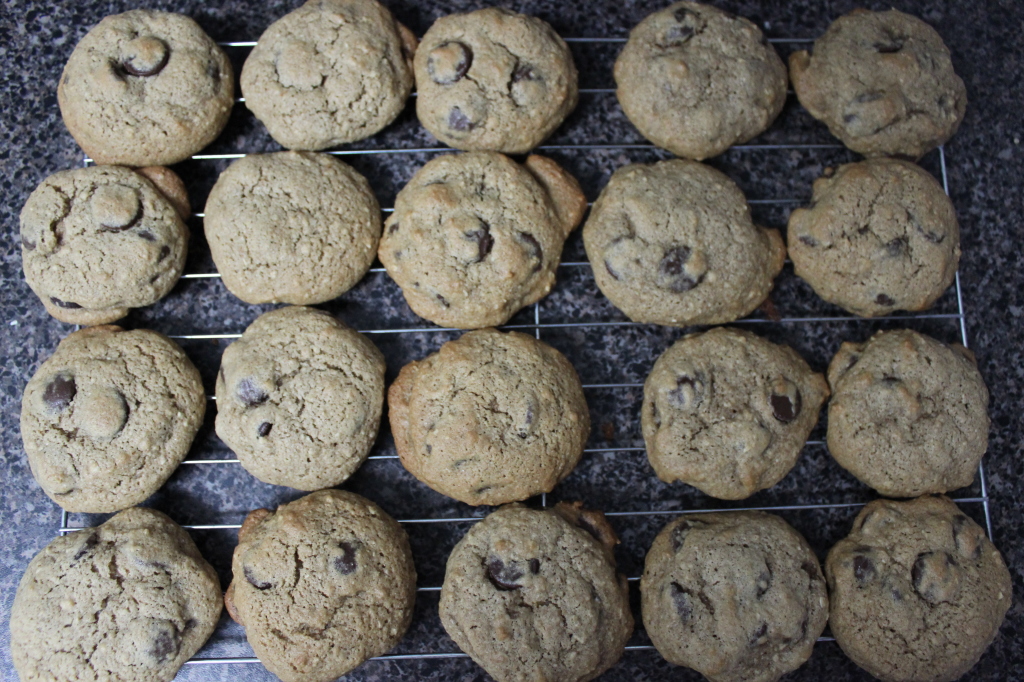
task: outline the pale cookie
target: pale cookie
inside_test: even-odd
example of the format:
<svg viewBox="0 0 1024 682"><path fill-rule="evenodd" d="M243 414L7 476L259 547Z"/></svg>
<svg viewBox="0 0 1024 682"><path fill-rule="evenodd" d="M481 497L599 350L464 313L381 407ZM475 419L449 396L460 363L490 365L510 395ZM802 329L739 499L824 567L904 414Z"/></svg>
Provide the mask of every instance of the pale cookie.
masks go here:
<svg viewBox="0 0 1024 682"><path fill-rule="evenodd" d="M384 654L398 643L411 622L416 592L416 572L407 536L399 524L376 504L353 493L331 489L318 491L271 511L263 508L250 513L242 526L232 560L233 579L223 599L231 617L245 627L246 638L265 667L285 682L330 682L343 675L370 658Z"/></svg>
<svg viewBox="0 0 1024 682"><path fill-rule="evenodd" d="M384 397L384 356L368 339L323 311L301 307L286 307L260 315L224 352L216 385L217 406L216 433L234 451L245 469L264 482L311 491L343 483L366 459L378 432Z"/></svg>
<svg viewBox="0 0 1024 682"><path fill-rule="evenodd" d="M785 260L785 248L778 231L754 225L744 194L727 176L708 166L687 160L669 160L650 165L632 163L617 170L595 203L583 231L584 244L600 292L633 321L683 327L700 324L722 324L749 314L766 299Z"/></svg>
<svg viewBox="0 0 1024 682"><path fill-rule="evenodd" d="M154 304L175 286L184 268L190 233L173 206L144 176L127 168L112 166L96 166L53 173L32 192L21 213L20 229L22 260L26 281L53 317L70 324L90 325L110 323L127 315L130 309Z"/></svg>
<svg viewBox="0 0 1024 682"><path fill-rule="evenodd" d="M589 413L578 374L560 352L528 335L485 329L466 333L461 338L445 343L437 353L403 367L388 393L389 416L397 453L410 473L436 491L471 505L497 505L548 492L572 471L581 456L590 430Z"/></svg>
<svg viewBox="0 0 1024 682"><path fill-rule="evenodd" d="M975 522L962 513L950 499L940 496L926 496L908 502L874 500L857 516L850 535L831 548L825 564L830 596L830 628L841 648L855 663L885 682L952 682L972 668L995 637L1012 600L1011 577L1000 554Z"/></svg>
<svg viewBox="0 0 1024 682"><path fill-rule="evenodd" d="M577 180L548 158L531 154L522 165L497 152L477 152L439 156L421 168L397 196L394 212L387 219L377 254L390 275L399 285L410 307L419 315L441 326L475 328L504 324L516 311L539 300L551 290L565 239L579 223L587 205Z"/></svg>
<svg viewBox="0 0 1024 682"><path fill-rule="evenodd" d="M21 680L140 682L170 682L184 663L205 643L216 627L222 608L220 585L215 570L204 560L187 532L161 513L147 508L133 508L121 512L102 525L58 537L33 558L21 580L11 611L11 655Z"/></svg>
<svg viewBox="0 0 1024 682"><path fill-rule="evenodd" d="M788 346L779 346L746 331L721 327L683 337L659 357L644 385L642 428L649 460L659 478L667 482L679 480L720 499L743 499L760 490L773 486L785 476L795 464L829 392L823 375L813 372L804 360Z"/></svg>
<svg viewBox="0 0 1024 682"><path fill-rule="evenodd" d="M225 54L190 17L173 13L139 9L103 18L76 46L63 71L57 93L63 119L72 136L96 163L136 166L168 165L187 159L214 140L227 123L234 101L234 73Z"/></svg>
<svg viewBox="0 0 1024 682"><path fill-rule="evenodd" d="M612 548L619 540L600 512L581 509L582 504L559 502L554 509L537 510L514 504L502 507L475 525L459 542L448 559L439 608L442 624L453 640L498 682L553 680L561 682L582 682L594 679L618 661L633 630L626 578L617 572Z"/></svg>
<svg viewBox="0 0 1024 682"><path fill-rule="evenodd" d="M677 2L647 17L630 32L629 39L615 63L614 72L619 103L630 120L647 139L679 156L699 160L718 155L734 144L746 142L768 128L780 113L786 100L787 76L785 65L754 23L709 5L687 2Z"/></svg>
<svg viewBox="0 0 1024 682"><path fill-rule="evenodd" d="M204 226L211 253L227 289L247 303L289 303L299 305L318 303L334 299L350 289L365 275L373 261L381 231L381 209L366 178L331 155L303 152L282 152L248 155L234 162L220 175L206 202Z"/></svg>
<svg viewBox="0 0 1024 682"><path fill-rule="evenodd" d="M669 662L695 669L713 682L774 682L806 662L828 619L828 595L817 557L804 538L780 517L755 511L685 515L664 527L648 552L641 584L643 623L655 647Z"/></svg>

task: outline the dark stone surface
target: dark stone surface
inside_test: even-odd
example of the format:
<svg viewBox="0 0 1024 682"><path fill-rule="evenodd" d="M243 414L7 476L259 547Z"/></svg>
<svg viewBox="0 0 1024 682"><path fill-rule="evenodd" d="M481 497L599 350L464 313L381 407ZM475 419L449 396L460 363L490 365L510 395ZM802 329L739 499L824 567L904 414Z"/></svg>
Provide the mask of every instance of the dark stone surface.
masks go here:
<svg viewBox="0 0 1024 682"><path fill-rule="evenodd" d="M949 186L963 229L962 281L967 334L992 393L992 433L986 466L993 535L1013 573L1015 601L996 641L969 676L973 680L1024 679L1021 596L1024 592L1022 449L1024 378L1024 259L1021 255L1024 165L1021 85L1023 4L1012 2L800 0L784 3L722 0L716 4L760 22L772 38L814 38L836 17L859 4L882 10L894 5L932 22L952 50L955 67L966 83L971 101L963 127L946 148ZM28 377L71 328L50 318L22 280L17 232L18 213L31 190L51 172L81 165L83 156L61 123L55 95L60 69L78 40L104 15L133 8L126 0L36 3L14 0L0 9L0 183L0 276L1 286L0 445L4 475L0 501L0 667L5 679L16 679L9 658L8 616L16 585L29 559L57 534L61 514L32 481L18 433L19 400ZM624 383L632 386L586 389L594 421L591 449L577 469L546 500L573 499L622 515L611 518L623 541L617 553L627 575L639 576L647 546L670 515L628 515L632 511L719 507L811 505L780 513L808 538L821 557L846 532L859 504L875 495L832 462L821 442L825 430L819 425L796 468L778 485L741 503L719 503L682 484L664 485L655 478L643 454L638 419L642 382L657 355L683 332L668 327L588 325L576 328L542 327L540 337L566 353L588 384ZM774 323L758 312L741 324L773 340L792 344L820 371L844 339L866 339L874 329L907 325L951 342L960 338L957 318L854 320L821 301L786 268L772 297L784 320ZM184 465L149 503L184 524L238 524L249 509L295 499L299 492L259 483L235 463ZM810 196L810 184L825 167L854 158L845 149L735 149L710 162L731 176L755 202L754 213L759 222L782 228L790 209ZM386 273L376 271L341 299L322 306L361 330L423 328L422 332L373 334L388 360L389 382L404 363L435 350L455 333L435 330L411 313ZM133 313L123 324L175 334L239 334L264 308L234 300L217 279L185 279L159 304ZM399 465L386 427L369 462L344 486L374 499L399 519L479 517L486 512L447 499L418 483ZM499 3L548 19L562 36L624 36L642 17L666 3L650 0L610 0L570 3L559 0ZM541 324L623 321L623 317L596 291L578 233L569 240L556 288L536 311ZM249 41L298 2L155 0L146 6L189 13L218 41ZM644 143L608 92L581 95L580 105L548 145ZM595 151L552 149L547 152L578 176L592 201L616 167L667 157L663 151L619 148ZM441 584L446 556L471 522L407 523L423 588ZM470 660L369 661L349 679L488 679ZM434 152L350 155L342 158L370 177L383 207L391 206L398 189ZM458 651L437 620L437 592L421 591L413 626L395 653ZM792 98L779 121L755 144L836 144L824 127L811 119ZM210 153L234 153L277 149L260 124L240 105ZM651 650L630 651L602 680L699 679L693 672L670 666ZM822 642L806 665L787 680L868 680L832 642ZM442 14L483 6L476 0L387 0L397 17L420 35ZM412 106L384 133L351 146L353 150L437 147L437 142L419 126ZM612 88L611 65L620 45L574 43L583 88ZM201 528L191 534L227 584L235 531ZM274 679L260 665L186 665L179 679ZM192 161L178 164L198 212L224 161ZM230 339L181 340L211 389L222 349ZM250 656L242 629L225 619L201 656ZM212 431L212 414L189 455L194 459L232 458ZM214 272L197 217L187 273ZM930 313L957 313L957 296L951 290ZM104 517L71 515L71 525L95 524ZM516 315L512 325L532 325L533 308ZM983 523L983 505L964 503L965 511ZM248 48L226 48L239 69ZM933 151L921 163L938 174L939 154ZM784 57L797 46L784 40L775 44ZM955 497L979 497L979 482ZM648 643L639 628L631 644Z"/></svg>

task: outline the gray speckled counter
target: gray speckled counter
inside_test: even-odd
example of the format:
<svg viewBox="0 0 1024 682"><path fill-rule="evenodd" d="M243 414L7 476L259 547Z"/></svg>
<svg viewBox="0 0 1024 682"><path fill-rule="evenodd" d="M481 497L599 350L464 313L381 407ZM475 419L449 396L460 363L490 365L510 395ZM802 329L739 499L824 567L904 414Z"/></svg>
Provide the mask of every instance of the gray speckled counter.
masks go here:
<svg viewBox="0 0 1024 682"><path fill-rule="evenodd" d="M715 4L756 20L771 38L814 38L832 19L860 4L881 10L894 4L931 22L945 38L971 98L966 121L945 150L949 185L963 231L962 281L967 334L992 393L992 434L986 465L994 537L1013 573L1016 599L997 640L969 677L975 680L1024 679L1021 597L1024 593L1024 545L1017 530L1024 518L1021 452L1024 337L1019 319L1024 310L1024 264L1021 257L1024 167L1021 72L1024 5L1007 0L973 4L923 1L869 2L797 0L785 3L723 0ZM638 424L641 384L656 356L683 332L654 326L557 326L566 322L613 322L625 319L596 291L578 233L569 240L553 294L511 321L532 329L538 316L541 338L566 353L587 384L623 384L586 390L595 426L584 461L546 500L573 499L623 515L611 518L623 541L617 553L624 573L639 576L645 550L668 515L629 515L634 511L750 506L810 507L779 512L808 538L820 555L847 532L858 505L874 495L834 463L821 444L824 428L817 429L797 466L780 484L737 505L715 501L684 485L659 483L645 460ZM131 9L135 3L57 0L44 6L18 0L0 9L0 179L4 200L0 208L1 347L5 355L0 371L0 434L4 471L0 508L0 672L16 680L9 657L8 615L16 586L29 559L57 534L61 514L32 481L18 434L19 400L27 379L71 328L48 317L21 278L17 216L28 194L48 173L82 165L82 154L62 125L54 96L61 67L79 38L105 14ZM742 324L775 341L790 343L821 371L843 339L866 339L873 330L906 324L948 341L959 339L958 310L955 292L949 292L927 316L910 320L855 320L795 321L791 318L838 318L844 313L820 301L786 267L772 296L784 321L771 322L758 313ZM854 158L842 148L735 149L710 162L735 179L752 200L758 221L781 228L791 208L809 197L811 183L825 167ZM249 509L296 498L298 492L261 483L235 464L185 464L150 502L183 524L238 524ZM404 363L433 351L456 334L435 330L411 313L386 273L375 271L344 297L323 306L360 330L424 328L414 333L383 333L372 336L387 357L389 382ZM155 329L173 335L240 333L265 307L242 305L214 278L184 279L165 300L132 314L122 325ZM372 498L401 520L479 516L485 512L449 500L419 484L399 466L386 427L368 463L344 486ZM499 3L544 18L563 36L624 36L635 23L665 2L632 0L569 3L553 0ZM297 5L297 0L264 2L225 0L216 8L195 0L157 1L146 6L188 13L218 41L254 41L268 24ZM579 106L548 145L644 143L608 91L582 94ZM663 152L640 149L583 150L559 147L546 152L575 173L592 201L614 170L625 163L666 158ZM351 674L350 679L488 679L469 659L456 659L370 661ZM445 558L469 522L407 523L423 588L441 585ZM354 154L343 158L371 179L383 207L391 206L398 189L433 153ZM420 591L415 622L395 653L457 652L437 620L437 592ZM834 144L825 129L791 100L779 121L755 144ZM630 651L602 680L699 679L694 673L668 665L654 651ZM242 105L210 151L225 153L272 150L278 147ZM821 642L809 663L786 679L843 681L867 679L832 642ZM489 4L470 0L387 0L397 17L421 36L436 16ZM574 43L583 89L612 88L611 65L620 45ZM439 146L417 123L411 105L393 126L353 149L403 149ZM191 533L227 584L235 531L198 529ZM178 165L198 212L224 161L190 161ZM185 666L179 679L273 679L259 664ZM200 657L251 656L242 630L225 619ZM211 389L226 340L181 340ZM213 433L211 413L190 454L191 459L230 458L231 454ZM199 219L192 219L193 240L187 273L214 273ZM982 504L964 503L965 512L984 523ZM103 517L71 515L71 526L94 524ZM938 175L940 155L933 151L922 163ZM982 493L977 482L954 496L975 499ZM237 70L248 48L227 48ZM784 58L796 43L775 43ZM630 644L648 644L640 631Z"/></svg>

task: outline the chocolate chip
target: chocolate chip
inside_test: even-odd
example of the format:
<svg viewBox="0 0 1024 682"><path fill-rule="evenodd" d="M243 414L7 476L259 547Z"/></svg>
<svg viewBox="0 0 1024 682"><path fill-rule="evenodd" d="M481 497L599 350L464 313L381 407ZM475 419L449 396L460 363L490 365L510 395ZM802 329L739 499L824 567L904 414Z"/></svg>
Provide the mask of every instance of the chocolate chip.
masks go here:
<svg viewBox="0 0 1024 682"><path fill-rule="evenodd" d="M468 73L473 61L473 53L471 48L463 43L456 41L449 41L435 48L431 52L428 58L427 69L432 81L440 85L450 85L460 80Z"/></svg>
<svg viewBox="0 0 1024 682"><path fill-rule="evenodd" d="M160 621L153 627L157 631L152 638L147 654L158 664L162 664L178 655L180 644L180 637L176 627L169 621Z"/></svg>
<svg viewBox="0 0 1024 682"><path fill-rule="evenodd" d="M236 395L241 402L248 407L253 407L265 403L270 396L258 386L254 378L248 377L238 382L236 389Z"/></svg>
<svg viewBox="0 0 1024 682"><path fill-rule="evenodd" d="M877 305L886 306L891 306L895 305L895 300L889 296L883 293L881 293L876 296L875 302Z"/></svg>
<svg viewBox="0 0 1024 682"><path fill-rule="evenodd" d="M948 552L942 551L919 553L911 571L911 576L914 589L922 599L930 603L935 604L954 600L959 593L960 573L959 566L954 558Z"/></svg>
<svg viewBox="0 0 1024 682"><path fill-rule="evenodd" d="M685 264L690 259L692 251L688 246L677 246L666 250L659 264L659 280L666 280L664 286L676 293L682 293L693 289L703 280L703 274L695 278L685 270ZM663 286L663 281L659 281L659 286Z"/></svg>
<svg viewBox="0 0 1024 682"><path fill-rule="evenodd" d="M531 573L535 575L539 573L540 567L540 563L539 559L535 558L529 560L529 568Z"/></svg>
<svg viewBox="0 0 1024 682"><path fill-rule="evenodd" d="M269 422L263 422L258 426L257 433L258 437L265 437L269 435L272 429L273 424Z"/></svg>
<svg viewBox="0 0 1024 682"><path fill-rule="evenodd" d="M964 515L958 515L952 519L953 536L957 549L962 556L975 560L980 559L983 543L983 533L980 528Z"/></svg>
<svg viewBox="0 0 1024 682"><path fill-rule="evenodd" d="M111 223L101 223L99 231L102 232L117 233L125 231L136 225L141 219L143 215L143 210L142 203L139 201L136 213L129 219L123 223L119 220L115 220Z"/></svg>
<svg viewBox="0 0 1024 682"><path fill-rule="evenodd" d="M914 226L917 232L922 235L924 239L932 243L938 244L943 242L946 235L941 233L934 232L923 227L915 215L909 211L907 211L908 217Z"/></svg>
<svg viewBox="0 0 1024 682"><path fill-rule="evenodd" d="M395 234L399 229L399 224L398 222L394 222L389 226L388 231L389 234Z"/></svg>
<svg viewBox="0 0 1024 682"><path fill-rule="evenodd" d="M856 555L853 559L853 567L854 577L861 586L866 585L873 581L877 573L874 562L868 557L861 555Z"/></svg>
<svg viewBox="0 0 1024 682"><path fill-rule="evenodd" d="M702 31L706 24L699 14L685 8L679 8L673 12L673 17L679 25L668 28L663 35L659 45L664 48L675 48L680 47L690 40L693 36Z"/></svg>
<svg viewBox="0 0 1024 682"><path fill-rule="evenodd" d="M686 537L691 529L707 526L706 522L700 520L684 518L678 522L672 532L671 540L673 551L678 552L684 545Z"/></svg>
<svg viewBox="0 0 1024 682"><path fill-rule="evenodd" d="M607 272L616 280L621 280L620 274L615 271L607 259L604 259L604 265Z"/></svg>
<svg viewBox="0 0 1024 682"><path fill-rule="evenodd" d="M543 264L543 250L538 240L532 234L523 232L517 232L516 235L519 240L525 244L529 252L530 257L537 261L533 268L533 272L539 271Z"/></svg>
<svg viewBox="0 0 1024 682"><path fill-rule="evenodd" d="M76 380L70 376L62 374L57 374L46 386L43 393L43 400L51 412L62 412L68 407L73 400L77 392Z"/></svg>
<svg viewBox="0 0 1024 682"><path fill-rule="evenodd" d="M512 75L511 83L517 83L526 80L531 81L540 80L540 74L532 65L518 65Z"/></svg>
<svg viewBox="0 0 1024 682"><path fill-rule="evenodd" d="M525 574L512 562L506 565L499 557L490 557L485 563L487 577L496 588L502 591L509 591L522 588L522 585L516 582Z"/></svg>
<svg viewBox="0 0 1024 682"><path fill-rule="evenodd" d="M465 132L472 130L474 126L473 122L466 116L460 108L456 106L451 109L448 118L448 127L456 131Z"/></svg>
<svg viewBox="0 0 1024 682"><path fill-rule="evenodd" d="M478 246L478 257L476 262L480 262L484 260L493 248L494 240L491 235L489 225L485 222L481 220L481 227L463 235L468 240L477 242Z"/></svg>
<svg viewBox="0 0 1024 682"><path fill-rule="evenodd" d="M250 567L247 566L243 568L244 577L252 586L261 591L269 589L275 585L272 582L262 581L255 577Z"/></svg>
<svg viewBox="0 0 1024 682"><path fill-rule="evenodd" d="M135 234L139 235L138 236L146 241L152 242L156 242L156 237L150 231L146 230L142 230Z"/></svg>
<svg viewBox="0 0 1024 682"><path fill-rule="evenodd" d="M693 410L702 403L705 393L705 382L703 373L696 372L693 376L682 374L676 379L676 388L668 392L667 396L671 405L684 410Z"/></svg>
<svg viewBox="0 0 1024 682"><path fill-rule="evenodd" d="M92 549L98 545L99 541L99 537L97 533L93 532L86 537L86 539L76 552L72 558L72 562L77 562L89 553Z"/></svg>
<svg viewBox="0 0 1024 682"><path fill-rule="evenodd" d="M874 43L873 48L878 52L882 54L890 54L898 52L904 47L905 38L893 36L888 36L886 40Z"/></svg>
<svg viewBox="0 0 1024 682"><path fill-rule="evenodd" d="M765 570L760 573L757 579L756 588L756 597L759 599L765 595L771 586L773 581L773 575L770 568L766 566Z"/></svg>
<svg viewBox="0 0 1024 682"><path fill-rule="evenodd" d="M601 541L602 537L598 528L585 516L581 514L576 521L576 525L587 532L592 536L599 541Z"/></svg>
<svg viewBox="0 0 1024 682"><path fill-rule="evenodd" d="M898 237L886 243L885 248L889 257L898 257L905 256L908 248L908 240L904 237Z"/></svg>
<svg viewBox="0 0 1024 682"><path fill-rule="evenodd" d="M770 402L772 409L773 416L779 421L785 424L791 423L799 416L802 406L802 398L799 390L795 390L795 395L789 395L773 393L770 397Z"/></svg>
<svg viewBox="0 0 1024 682"><path fill-rule="evenodd" d="M436 294L436 298L441 305L446 308L450 308L450 303L444 296L440 294Z"/></svg>
<svg viewBox="0 0 1024 682"><path fill-rule="evenodd" d="M342 551L342 555L333 559L333 566L336 571L343 575L349 575L357 569L356 548L353 544L346 542L340 542L339 547Z"/></svg>
<svg viewBox="0 0 1024 682"><path fill-rule="evenodd" d="M801 564L801 568L809 577L812 582L820 580L820 571L816 562L806 561Z"/></svg>
<svg viewBox="0 0 1024 682"><path fill-rule="evenodd" d="M21 238L21 242L22 246L28 250L36 250L36 243L32 241L28 238L22 235Z"/></svg>
<svg viewBox="0 0 1024 682"><path fill-rule="evenodd" d="M693 610L691 599L692 592L685 588L674 582L670 584L670 592L673 603L682 623L688 622L692 616Z"/></svg>
<svg viewBox="0 0 1024 682"><path fill-rule="evenodd" d="M852 101L852 103L859 104L874 102L884 98L884 94L879 92L868 92L857 95Z"/></svg>
<svg viewBox="0 0 1024 682"><path fill-rule="evenodd" d="M768 631L768 626L767 622L762 622L762 623L755 632L751 634L750 643L752 646L757 644L760 640L766 636Z"/></svg>
<svg viewBox="0 0 1024 682"><path fill-rule="evenodd" d="M532 406L528 406L526 412L523 425L518 431L517 435L521 438L524 439L528 438L530 431L530 427L533 423L535 418L534 411Z"/></svg>
<svg viewBox="0 0 1024 682"><path fill-rule="evenodd" d="M149 77L157 74L167 65L170 54L170 48L161 40L152 36L144 36L133 39L128 45L129 56L121 64L127 74L138 77Z"/></svg>
<svg viewBox="0 0 1024 682"><path fill-rule="evenodd" d="M158 258L158 262L162 261L169 256L171 251L169 246L165 245L160 248Z"/></svg>
<svg viewBox="0 0 1024 682"><path fill-rule="evenodd" d="M810 247L818 247L818 242L813 237L806 235L802 235L797 238L800 242Z"/></svg>
<svg viewBox="0 0 1024 682"><path fill-rule="evenodd" d="M81 305L70 301L65 301L52 296L51 295L50 299L53 304L61 308L68 309L80 309L83 307Z"/></svg>
<svg viewBox="0 0 1024 682"><path fill-rule="evenodd" d="M476 495L481 495L491 490L493 486L482 486L474 491Z"/></svg>

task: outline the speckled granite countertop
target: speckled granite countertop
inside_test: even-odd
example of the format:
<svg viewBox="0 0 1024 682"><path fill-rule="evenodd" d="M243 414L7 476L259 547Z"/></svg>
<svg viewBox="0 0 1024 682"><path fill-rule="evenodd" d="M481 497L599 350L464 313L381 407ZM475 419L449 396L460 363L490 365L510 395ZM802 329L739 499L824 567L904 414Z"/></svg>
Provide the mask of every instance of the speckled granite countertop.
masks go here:
<svg viewBox="0 0 1024 682"><path fill-rule="evenodd" d="M994 539L1014 574L1015 602L996 641L968 678L975 680L1024 679L1021 599L1024 594L1024 545L1017 530L1024 518L1021 454L1024 338L1019 320L1024 308L1024 264L1022 258L1024 95L1019 75L1024 69L1024 4L1003 0L976 3L900 0L893 2L719 0L715 4L758 21L771 38L816 38L832 19L860 4L881 10L893 5L927 19L943 35L971 101L964 125L945 149L949 186L963 231L962 281L967 335L991 390L992 441L985 462ZM22 280L17 232L18 214L29 193L49 173L82 165L82 154L61 123L55 95L61 68L77 41L104 15L136 7L126 0L36 3L14 0L0 10L0 185L5 200L0 205L0 319L0 444L4 475L0 500L0 666L4 679L16 679L9 657L8 615L18 581L31 557L57 534L61 512L32 481L17 429L21 391L33 371L71 328L50 318ZM682 331L650 326L556 326L563 322L605 322L623 319L595 289L577 232L567 245L557 287L536 309L542 339L564 351L588 384L622 384L587 389L595 427L584 461L547 499L577 499L620 515L611 519L624 541L618 553L622 571L639 576L646 548L669 515L629 515L634 511L750 506L810 507L780 513L807 537L821 556L846 533L858 507L816 508L870 500L874 494L835 465L821 444L809 444L795 470L777 486L740 504L718 503L681 484L664 485L655 478L644 458L638 420L642 381L654 360ZM786 267L773 298L785 320L773 323L755 316L743 325L795 347L820 371L844 339L866 339L873 330L905 324L952 342L960 335L957 304L953 290L925 317L907 321L803 321L793 318L841 318L842 312L821 302ZM297 491L262 484L235 464L184 464L150 503L184 524L236 524L251 509L296 498ZM853 158L842 148L757 148L730 151L711 162L735 179L755 203L755 219L782 227L791 208L809 197L811 183L825 167ZM565 145L644 143L622 114L611 92L583 93L578 109L550 141L547 153L576 173L592 201L614 169L626 163L666 158L662 152L639 149L579 150ZM404 363L431 352L456 334L434 331L410 312L387 274L372 271L358 287L325 307L359 329L426 328L423 332L374 334L388 361L389 382ZM243 305L213 277L183 280L163 302L132 314L122 325L155 329L173 335L240 333L265 307ZM399 519L477 516L485 513L444 498L416 482L399 466L386 428L369 462L344 486L374 499ZM666 3L656 0L607 0L573 3L554 0L499 3L547 19L562 36L622 36L645 15ZM299 4L297 0L223 0L218 9L197 0L155 1L146 6L191 14L217 41L254 41L268 24ZM369 661L347 679L488 679L468 658ZM440 586L446 557L468 523L408 523L422 587ZM343 157L371 179L383 207L431 153L387 153ZM458 651L439 626L436 591L420 591L414 625L395 653ZM831 144L835 141L791 99L778 123L754 143L760 145ZM668 665L654 651L630 651L602 680L699 679L695 673ZM821 642L809 663L786 679L843 681L867 679L832 642ZM437 16L489 4L475 0L385 0L399 19L421 35ZM611 89L611 65L620 47L613 43L573 43L583 89ZM224 153L272 150L278 147L241 105L212 151ZM418 124L410 106L394 125L354 149L406 149L438 146ZM259 664L185 666L178 679L274 679ZM227 584L234 530L198 530L192 534ZM187 182L197 212L225 161L189 161L176 168ZM225 620L200 657L251 657L241 629ZM200 369L211 391L224 340L180 340ZM189 455L193 460L231 457L212 431L212 414ZM198 219L192 219L193 241L187 273L214 273ZM962 508L984 524L983 505L969 501ZM933 151L921 163L939 175L940 155ZM515 317L513 324L534 325L532 307ZM71 515L74 527L99 522L101 517ZM248 48L227 48L238 70ZM979 482L954 497L979 498ZM797 44L784 40L775 44L784 58ZM630 644L648 644L640 632Z"/></svg>

